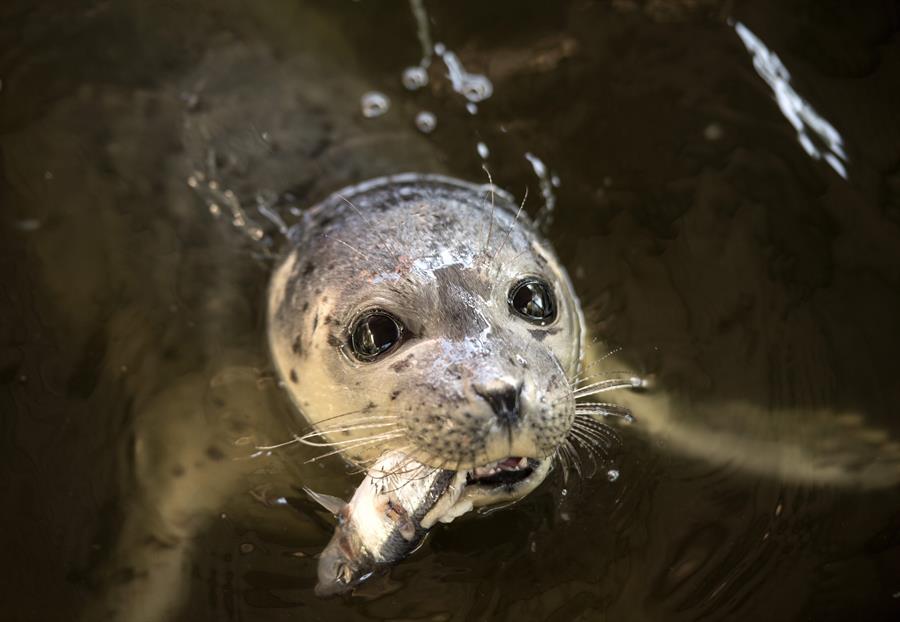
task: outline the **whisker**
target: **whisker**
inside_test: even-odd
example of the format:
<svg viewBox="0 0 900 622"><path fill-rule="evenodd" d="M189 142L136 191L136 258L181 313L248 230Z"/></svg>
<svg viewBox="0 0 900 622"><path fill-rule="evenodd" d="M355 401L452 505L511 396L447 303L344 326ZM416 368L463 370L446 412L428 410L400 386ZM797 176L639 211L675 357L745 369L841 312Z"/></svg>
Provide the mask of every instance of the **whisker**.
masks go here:
<svg viewBox="0 0 900 622"><path fill-rule="evenodd" d="M294 433L290 440L270 445L263 445L255 446L256 452L252 455L254 456L262 452L270 451L295 444L303 443L306 439L327 434L334 431L340 431L340 428L336 428L327 426L316 429L314 424L306 427L309 431L303 434ZM373 420L391 420L399 418L397 415L366 415L363 421L367 422ZM356 414L362 413L362 410L355 410L325 419L319 422L320 423ZM342 422L340 425L344 426L346 422Z"/></svg>
<svg viewBox="0 0 900 622"><path fill-rule="evenodd" d="M570 432L574 443L585 449L592 466L591 471L588 475L588 479L594 476L598 468L597 459L603 460L607 458L604 452L597 448L596 444L588 437L573 429Z"/></svg>
<svg viewBox="0 0 900 622"><path fill-rule="evenodd" d="M337 441L316 441L305 439L301 439L300 442L306 446L317 447L338 447L348 445L360 441L375 438L381 435L369 435L371 436L359 437ZM386 430L381 434L395 433L399 433L402 429L398 427L391 430Z"/></svg>
<svg viewBox="0 0 900 622"><path fill-rule="evenodd" d="M635 418L630 409L626 407L611 403L603 402L584 402L575 404L575 415L588 415L586 416L598 415L605 417L610 416L621 418L628 423L633 423Z"/></svg>
<svg viewBox="0 0 900 622"><path fill-rule="evenodd" d="M348 472L351 475L357 475L366 473L370 470L370 466L363 466L366 465L371 465L381 460L384 454L375 457L361 460L354 460L355 469ZM391 451L404 452L414 445L407 445Z"/></svg>
<svg viewBox="0 0 900 622"><path fill-rule="evenodd" d="M622 350L621 346L613 349L593 361L585 367L582 371L586 372L593 367L599 364L618 353Z"/></svg>
<svg viewBox="0 0 900 622"><path fill-rule="evenodd" d="M391 426L400 426L392 421L388 421L381 423L362 423L339 427L335 427L312 431L299 437L302 441L317 437L322 437L331 434L356 431L354 430L379 428Z"/></svg>
<svg viewBox="0 0 900 622"><path fill-rule="evenodd" d="M637 388L642 386L642 379L635 377L623 380L621 379L611 379L593 383L572 392L575 399L579 399L600 393L623 388Z"/></svg>
<svg viewBox="0 0 900 622"><path fill-rule="evenodd" d="M324 233L321 235L326 238L331 239L341 244L359 255L364 258L367 262L371 261L368 255L346 242L336 237L328 235Z"/></svg>
<svg viewBox="0 0 900 622"><path fill-rule="evenodd" d="M343 201L358 215L363 219L370 228L371 231L376 231L385 249L387 249L391 246L388 239L376 227L374 222L369 215L365 214L360 210L347 198L337 192L336 196Z"/></svg>
<svg viewBox="0 0 900 622"><path fill-rule="evenodd" d="M565 451L568 457L571 461L573 467L580 480L584 479L580 464L579 458L577 452L572 444L571 440L567 437L561 446Z"/></svg>
<svg viewBox="0 0 900 622"><path fill-rule="evenodd" d="M295 434L291 440L272 445L266 446L256 446L255 449L259 452L269 451L287 446L298 443L301 443L300 436Z"/></svg>
<svg viewBox="0 0 900 622"><path fill-rule="evenodd" d="M599 441L601 440L610 447L621 443L618 433L607 425L589 417L579 417L572 424L573 428L584 432Z"/></svg>
<svg viewBox="0 0 900 622"><path fill-rule="evenodd" d="M494 186L491 174L486 165L482 163L482 167L488 178L490 191L491 203L490 218L489 223L488 234L484 245L483 252L486 252L489 247L494 221L495 198L494 191Z"/></svg>
<svg viewBox="0 0 900 622"><path fill-rule="evenodd" d="M312 458L306 461L308 463L312 463L331 456L356 449L360 447L370 445L377 442L382 442L405 436L405 433L390 433L383 436L373 438L369 438L350 446L339 448Z"/></svg>
<svg viewBox="0 0 900 622"><path fill-rule="evenodd" d="M563 452L563 444L557 447L554 456L559 463L563 478L563 485L565 486L568 481L568 472L570 468Z"/></svg>
<svg viewBox="0 0 900 622"><path fill-rule="evenodd" d="M615 377L627 376L632 377L634 376L633 372L626 370L611 370L579 377L577 377L569 382L569 386L573 388L580 384L599 377L604 377L608 379Z"/></svg>
<svg viewBox="0 0 900 622"><path fill-rule="evenodd" d="M582 432L601 442L608 448L622 444L621 440L616 431L606 425L588 417L582 417L573 424L573 429L577 429Z"/></svg>
<svg viewBox="0 0 900 622"><path fill-rule="evenodd" d="M320 426L325 423L344 417L361 414L365 415L365 419L373 419L385 417L390 415L369 415L365 413L364 409L354 409L356 410L349 411L328 417L317 421L315 425ZM379 409L378 413L397 412L403 412L399 410L389 410ZM397 415L391 415L396 417Z"/></svg>
<svg viewBox="0 0 900 622"><path fill-rule="evenodd" d="M505 237L493 255L492 260L496 260L505 245L510 239L512 231L519 220L527 199L528 197L528 186L526 185L523 199L515 216L514 223L507 229Z"/></svg>

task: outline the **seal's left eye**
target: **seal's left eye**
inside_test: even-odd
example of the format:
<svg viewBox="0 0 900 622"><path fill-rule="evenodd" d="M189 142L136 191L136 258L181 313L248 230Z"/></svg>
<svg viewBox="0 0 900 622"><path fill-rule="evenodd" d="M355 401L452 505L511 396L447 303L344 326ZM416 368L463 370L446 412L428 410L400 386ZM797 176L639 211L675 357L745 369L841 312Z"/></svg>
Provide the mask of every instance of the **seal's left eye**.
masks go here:
<svg viewBox="0 0 900 622"><path fill-rule="evenodd" d="M372 311L359 318L353 326L350 333L352 350L357 358L364 361L371 361L395 347L400 341L403 331L403 325L391 315L383 311Z"/></svg>
<svg viewBox="0 0 900 622"><path fill-rule="evenodd" d="M508 302L511 309L524 318L536 324L543 325L551 323L556 318L556 306L552 289L545 281L533 277L522 280L513 286L508 295Z"/></svg>

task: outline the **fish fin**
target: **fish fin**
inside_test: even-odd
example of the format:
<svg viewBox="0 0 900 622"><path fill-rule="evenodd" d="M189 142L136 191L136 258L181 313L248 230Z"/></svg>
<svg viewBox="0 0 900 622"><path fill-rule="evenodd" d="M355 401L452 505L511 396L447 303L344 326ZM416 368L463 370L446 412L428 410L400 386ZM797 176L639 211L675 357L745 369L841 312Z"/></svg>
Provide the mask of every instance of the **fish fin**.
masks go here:
<svg viewBox="0 0 900 622"><path fill-rule="evenodd" d="M318 493L306 487L302 487L303 490L309 497L335 516L339 515L341 511L347 504L344 500L338 497L322 493Z"/></svg>

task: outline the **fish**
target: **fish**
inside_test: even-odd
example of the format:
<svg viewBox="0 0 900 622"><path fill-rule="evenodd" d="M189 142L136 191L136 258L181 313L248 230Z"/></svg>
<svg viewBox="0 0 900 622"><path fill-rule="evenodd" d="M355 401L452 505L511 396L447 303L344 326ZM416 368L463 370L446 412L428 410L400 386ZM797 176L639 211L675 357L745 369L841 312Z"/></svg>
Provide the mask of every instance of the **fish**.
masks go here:
<svg viewBox="0 0 900 622"><path fill-rule="evenodd" d="M413 460L402 452L394 451L384 455L369 469L349 502L304 488L306 494L337 517L337 525L330 541L319 556L315 592L318 596L325 597L349 593L376 573L395 564L411 554L420 547L431 528L439 521L447 522L466 484L466 473L430 467Z"/></svg>

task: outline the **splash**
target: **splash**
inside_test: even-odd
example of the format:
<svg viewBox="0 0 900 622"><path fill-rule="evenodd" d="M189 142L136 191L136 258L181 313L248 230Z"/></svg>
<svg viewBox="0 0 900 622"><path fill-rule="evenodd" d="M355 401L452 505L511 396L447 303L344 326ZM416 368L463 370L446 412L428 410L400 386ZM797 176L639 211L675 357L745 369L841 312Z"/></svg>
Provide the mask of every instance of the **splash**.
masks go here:
<svg viewBox="0 0 900 622"><path fill-rule="evenodd" d="M847 168L848 157L845 151L843 138L833 125L818 113L809 102L800 96L790 83L791 75L778 56L766 47L764 43L748 28L742 22L734 22L733 27L752 57L754 69L772 89L777 103L783 115L796 130L798 142L807 154L815 160L823 159L834 171L844 179L848 178Z"/></svg>
<svg viewBox="0 0 900 622"><path fill-rule="evenodd" d="M543 205L536 219L537 224L546 225L552 221L552 217L556 207L556 199L554 188L559 186L560 182L558 176L552 175L543 161L532 153L528 152L524 156L531 165L534 172L538 179L540 189L543 200Z"/></svg>
<svg viewBox="0 0 900 622"><path fill-rule="evenodd" d="M493 84L485 75L467 72L456 54L450 50L442 43L437 43L434 47L434 51L443 61L448 71L447 75L455 92L460 93L469 103L477 103L488 99L493 93Z"/></svg>

